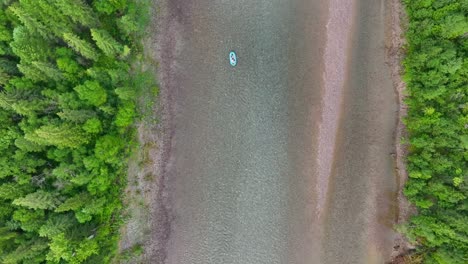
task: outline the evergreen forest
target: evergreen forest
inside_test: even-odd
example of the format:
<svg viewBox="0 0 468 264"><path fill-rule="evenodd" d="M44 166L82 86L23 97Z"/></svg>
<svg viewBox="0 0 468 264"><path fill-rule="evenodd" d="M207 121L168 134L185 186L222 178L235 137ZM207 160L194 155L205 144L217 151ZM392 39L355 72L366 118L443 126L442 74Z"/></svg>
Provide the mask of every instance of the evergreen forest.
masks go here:
<svg viewBox="0 0 468 264"><path fill-rule="evenodd" d="M468 97L468 0L404 0L409 21L406 37L407 41L404 79L407 85L407 98L408 114L406 121L409 137L406 141L409 147L409 154L407 158L409 178L404 193L417 208L418 212L402 229L404 232L417 247L416 253L424 259L424 263L456 264L468 263Z"/></svg>
<svg viewBox="0 0 468 264"><path fill-rule="evenodd" d="M122 194L125 183L126 162L134 133L133 124L138 112L135 105L136 89L141 73L134 62L141 58L141 40L149 15L148 3L142 0L0 0L0 263L109 263L116 254L119 229L121 224Z"/></svg>

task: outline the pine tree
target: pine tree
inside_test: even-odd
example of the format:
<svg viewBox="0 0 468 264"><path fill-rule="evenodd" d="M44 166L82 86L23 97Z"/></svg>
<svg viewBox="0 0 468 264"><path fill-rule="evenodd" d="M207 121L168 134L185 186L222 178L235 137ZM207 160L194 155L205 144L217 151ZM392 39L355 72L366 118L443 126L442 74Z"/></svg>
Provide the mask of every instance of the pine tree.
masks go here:
<svg viewBox="0 0 468 264"><path fill-rule="evenodd" d="M97 46L108 56L109 56L113 57L122 52L122 45L119 43L106 31L105 30L91 29L91 34L93 39L96 43Z"/></svg>
<svg viewBox="0 0 468 264"><path fill-rule="evenodd" d="M47 220L44 225L40 228L38 233L41 237L45 237L52 238L58 235L63 232L64 232L76 223L72 214L53 214Z"/></svg>
<svg viewBox="0 0 468 264"><path fill-rule="evenodd" d="M16 205L26 207L32 209L53 209L57 206L59 202L58 200L52 193L40 190L33 193L31 193L21 198L18 198L13 201L13 204Z"/></svg>
<svg viewBox="0 0 468 264"><path fill-rule="evenodd" d="M84 26L88 26L89 27L97 25L97 18L96 20L97 15L93 12L92 8L86 4L83 0L55 0L55 5L62 13L70 18L74 22L79 23Z"/></svg>
<svg viewBox="0 0 468 264"><path fill-rule="evenodd" d="M3 264L31 263L43 263L45 260L45 253L48 248L47 240L40 238L35 237L29 241L24 242L20 245L15 250L8 254L4 255L2 259L1 259Z"/></svg>
<svg viewBox="0 0 468 264"><path fill-rule="evenodd" d="M18 18L25 26L30 32L35 32L39 34L43 37L47 39L51 39L53 37L51 33L52 33L45 24L39 21L34 17L31 14L31 13L23 9L19 4L16 3L12 5L9 8Z"/></svg>
<svg viewBox="0 0 468 264"><path fill-rule="evenodd" d="M25 185L20 185L14 182L10 182L8 183L4 183L0 185L0 199L9 200L13 200L23 196L28 189L30 189L29 186Z"/></svg>
<svg viewBox="0 0 468 264"><path fill-rule="evenodd" d="M31 64L35 67L46 76L51 79L55 81L58 81L62 79L63 77L60 71L53 65L49 63L45 62L44 62L35 61Z"/></svg>
<svg viewBox="0 0 468 264"><path fill-rule="evenodd" d="M25 139L24 137L19 137L21 138L17 138L14 143L16 147L17 147L21 150L25 151L26 152L39 152L44 150L44 147L38 144Z"/></svg>
<svg viewBox="0 0 468 264"><path fill-rule="evenodd" d="M62 119L63 120L64 120L76 123L80 123L84 122L88 119L93 117L97 114L93 111L89 110L78 110L64 109L60 112L56 114Z"/></svg>
<svg viewBox="0 0 468 264"><path fill-rule="evenodd" d="M2 108L5 110L11 110L12 108L12 106L17 99L16 95L10 92L2 91L0 91L0 108Z"/></svg>
<svg viewBox="0 0 468 264"><path fill-rule="evenodd" d="M12 34L9 23L7 15L5 13L5 7L1 6L0 9L0 41L8 42L9 41L12 39Z"/></svg>
<svg viewBox="0 0 468 264"><path fill-rule="evenodd" d="M74 196L68 199L55 209L55 212L58 212L75 211L81 208L88 202L89 202L89 195L86 193L79 193Z"/></svg>
<svg viewBox="0 0 468 264"><path fill-rule="evenodd" d="M57 12L57 7L51 3L54 0L21 0L18 5L14 5L13 9L15 13L24 25L33 32L38 32L35 26L39 25L41 31L39 32L45 39L52 39L55 37L60 37L63 33L71 31L73 27L71 19L60 12Z"/></svg>
<svg viewBox="0 0 468 264"><path fill-rule="evenodd" d="M10 230L9 228L4 226L0 226L0 245L13 239L18 236L18 233Z"/></svg>
<svg viewBox="0 0 468 264"><path fill-rule="evenodd" d="M19 72L16 66L18 62L12 59L6 58L0 58L0 69L4 72L10 75L17 75Z"/></svg>
<svg viewBox="0 0 468 264"><path fill-rule="evenodd" d="M26 139L41 145L52 145L63 148L63 147L76 148L88 142L88 139L86 135L79 127L67 124L63 124L59 125L46 125L41 127L37 129L32 133L26 134L25 137Z"/></svg>
<svg viewBox="0 0 468 264"><path fill-rule="evenodd" d="M57 8L52 4L53 0L21 0L22 5L25 5L25 9L29 12L35 15L35 17L45 25L46 25L48 29L55 37L59 37L63 35L63 33L71 32L73 29L73 24L71 20L61 12L57 12Z"/></svg>
<svg viewBox="0 0 468 264"><path fill-rule="evenodd" d="M31 64L27 63L20 63L22 64L18 64L18 68L24 76L25 77L31 80L36 82L43 81L47 81L47 76L42 73L39 69Z"/></svg>
<svg viewBox="0 0 468 264"><path fill-rule="evenodd" d="M91 44L86 41L81 39L77 36L72 33L65 33L64 35L63 33L63 38L71 48L84 57L88 59L94 60L98 60L97 59L99 55L97 51L93 48Z"/></svg>
<svg viewBox="0 0 468 264"><path fill-rule="evenodd" d="M8 73L6 73L1 67L0 69L0 86L4 86L7 85L11 77Z"/></svg>
<svg viewBox="0 0 468 264"><path fill-rule="evenodd" d="M12 105L12 110L16 113L22 116L25 116L32 117L36 116L36 112L41 112L42 107L42 102L37 100L19 100Z"/></svg>
<svg viewBox="0 0 468 264"><path fill-rule="evenodd" d="M31 32L26 28L21 26L17 26L13 31L13 42L10 43L13 52L20 58L22 63L29 64L33 61L48 61L51 56L52 58L52 50L49 42L45 40L40 36Z"/></svg>
<svg viewBox="0 0 468 264"><path fill-rule="evenodd" d="M92 220L94 216L102 214L104 211L106 200L106 199L102 197L100 198L96 198L89 200L88 201L84 207L80 210L75 212L76 219L81 223L84 223ZM101 185L97 188L102 187Z"/></svg>
<svg viewBox="0 0 468 264"><path fill-rule="evenodd" d="M34 111L40 111L44 105L45 102L42 100L38 100L36 95L31 91L15 89L10 89L7 91L0 92L0 107L6 110L12 110L18 114L27 116L30 115L34 115Z"/></svg>

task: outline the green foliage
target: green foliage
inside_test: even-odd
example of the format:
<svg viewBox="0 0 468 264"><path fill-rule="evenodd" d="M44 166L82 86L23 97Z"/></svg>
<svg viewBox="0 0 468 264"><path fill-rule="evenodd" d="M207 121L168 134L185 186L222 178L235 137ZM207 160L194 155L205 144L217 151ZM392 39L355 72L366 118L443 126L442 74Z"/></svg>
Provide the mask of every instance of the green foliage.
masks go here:
<svg viewBox="0 0 468 264"><path fill-rule="evenodd" d="M88 138L86 134L78 126L74 126L65 123L60 125L45 125L40 127L30 134L26 134L25 137L26 139L31 141L40 145L53 145L59 147L63 147L76 148L88 142Z"/></svg>
<svg viewBox="0 0 468 264"><path fill-rule="evenodd" d="M84 122L90 118L95 117L96 115L95 111L89 110L79 110L63 109L62 111L57 113L57 114L61 119L65 121L69 121L73 123L80 123ZM85 127L82 128L86 131Z"/></svg>
<svg viewBox="0 0 468 264"><path fill-rule="evenodd" d="M95 26L98 22L96 14L93 11L91 7L86 4L84 0L55 0L55 4L58 8L64 15L69 17L73 22L81 24L81 25L90 27Z"/></svg>
<svg viewBox="0 0 468 264"><path fill-rule="evenodd" d="M144 249L142 245L141 244L137 244L133 246L122 251L122 253L117 257L121 260L128 262L134 258L140 256L144 251Z"/></svg>
<svg viewBox="0 0 468 264"><path fill-rule="evenodd" d="M468 154L467 150L468 128L468 44L467 40L468 24L467 18L468 2L452 0L404 0L409 18L409 24L406 36L408 42L406 58L404 62L405 70L404 78L408 88L408 96L406 103L409 109L406 121L409 137L409 147L408 164L409 178L405 188L405 193L409 200L419 208L418 216L412 217L403 232L415 243L419 245L418 256L424 257L426 263L468 263L468 208L467 204L468 188Z"/></svg>
<svg viewBox="0 0 468 264"><path fill-rule="evenodd" d="M102 130L102 125L101 121L97 118L91 118L84 123L83 128L85 131L91 134L97 134L101 132Z"/></svg>
<svg viewBox="0 0 468 264"><path fill-rule="evenodd" d="M75 224L75 222L73 218L70 214L55 214L50 216L44 224L40 228L38 232L38 233L40 237L44 237L53 238L60 234L64 232Z"/></svg>
<svg viewBox="0 0 468 264"><path fill-rule="evenodd" d="M97 60L99 55L98 53L90 43L80 38L74 34L72 33L63 33L63 38L71 48L84 57L91 60Z"/></svg>
<svg viewBox="0 0 468 264"><path fill-rule="evenodd" d="M120 99L123 100L132 100L132 98L135 98L136 94L136 92L134 88L128 87L119 87L115 89L115 92ZM468 138L467 141L468 143Z"/></svg>
<svg viewBox="0 0 468 264"><path fill-rule="evenodd" d="M47 39L51 38L51 32L48 30L46 25L40 21L39 22L35 16L34 18L35 12L29 12L24 9L20 4L16 3L12 4L9 8L17 17L28 30L29 32L33 33L38 34ZM22 1L26 3L28 2L26 1Z"/></svg>
<svg viewBox="0 0 468 264"><path fill-rule="evenodd" d="M30 210L25 208L22 208L15 210L12 216L12 219L17 222L17 223L22 230L33 233L38 231L41 226L43 225L45 218L45 214L44 210Z"/></svg>
<svg viewBox="0 0 468 264"><path fill-rule="evenodd" d="M121 44L116 41L107 31L103 30L95 29L91 29L91 34L93 39L96 43L97 46L108 56L115 56L121 53L123 48Z"/></svg>
<svg viewBox="0 0 468 264"><path fill-rule="evenodd" d="M135 116L135 106L133 102L126 102L122 104L122 105L119 109L116 116L115 124L119 127L126 127L133 123L133 120Z"/></svg>
<svg viewBox="0 0 468 264"><path fill-rule="evenodd" d="M144 0L0 0L0 205L0 263L109 263L116 251L122 204L121 197L124 186L127 155L127 144L133 135L132 127L136 114L135 100L137 95L135 87L140 70L132 65L141 54L139 32L143 32L140 14L147 14L150 1Z"/></svg>
<svg viewBox="0 0 468 264"><path fill-rule="evenodd" d="M74 88L74 89L78 94L80 99L81 99L95 106L99 106L105 103L107 99L107 94L105 89L96 81L85 81L85 83Z"/></svg>
<svg viewBox="0 0 468 264"><path fill-rule="evenodd" d="M21 185L18 184L13 182L9 182L7 183L3 183L0 187L0 199L11 200L13 200L23 196L28 189L30 189L29 186Z"/></svg>
<svg viewBox="0 0 468 264"><path fill-rule="evenodd" d="M108 15L118 11L122 11L123 9L127 7L127 0L95 0L94 2L93 0L94 6L98 12Z"/></svg>
<svg viewBox="0 0 468 264"><path fill-rule="evenodd" d="M97 140L96 142L95 151L96 158L105 162L112 164L117 164L119 161L118 156L119 158L118 152L122 151L123 147L121 139L117 136L111 135L105 135Z"/></svg>
<svg viewBox="0 0 468 264"><path fill-rule="evenodd" d="M50 244L49 243L50 250L48 254L47 255L47 260L53 263L58 263L62 260L69 262L72 260L73 254L72 246L70 241L66 238L64 233L60 233L52 238L51 240L52 240Z"/></svg>
<svg viewBox="0 0 468 264"><path fill-rule="evenodd" d="M73 263L81 263L88 259L91 256L99 253L99 246L96 241L96 240L85 239L78 245L75 251L74 259Z"/></svg>
<svg viewBox="0 0 468 264"><path fill-rule="evenodd" d="M21 61L25 62L40 61L46 61L51 55L51 51L48 45L48 41L44 39L39 35L33 32L29 31L26 27L22 26L14 27L13 34L13 40L10 44L15 55L19 57Z"/></svg>
<svg viewBox="0 0 468 264"><path fill-rule="evenodd" d="M41 263L45 261L44 254L48 247L47 241L43 239L35 239L19 246L12 252L4 256L2 260L4 264L28 263Z"/></svg>
<svg viewBox="0 0 468 264"><path fill-rule="evenodd" d="M35 61L30 63L36 68L46 77L50 79L55 81L59 81L62 77L61 72L53 65L49 63Z"/></svg>
<svg viewBox="0 0 468 264"><path fill-rule="evenodd" d="M32 209L54 209L57 205L59 202L58 200L52 193L40 190L39 191L29 194L24 197L18 198L13 201L14 206L15 205L22 206Z"/></svg>

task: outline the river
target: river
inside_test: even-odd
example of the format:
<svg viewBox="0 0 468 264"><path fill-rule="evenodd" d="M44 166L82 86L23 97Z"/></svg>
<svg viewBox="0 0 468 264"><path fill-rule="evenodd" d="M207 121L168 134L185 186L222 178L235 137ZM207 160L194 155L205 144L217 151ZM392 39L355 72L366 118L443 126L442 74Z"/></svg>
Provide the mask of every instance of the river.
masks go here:
<svg viewBox="0 0 468 264"><path fill-rule="evenodd" d="M161 65L170 81L162 82L162 88L170 93L171 121L173 132L170 157L167 167L167 189L171 218L171 230L167 246L166 264L208 264L383 263L390 253L394 237L391 227L394 220L396 182L392 156L397 105L389 69L385 62L386 20L388 14L383 0L338 0L193 1L171 0L164 11L172 13L171 66ZM238 66L229 66L228 55L232 49L238 54Z"/></svg>

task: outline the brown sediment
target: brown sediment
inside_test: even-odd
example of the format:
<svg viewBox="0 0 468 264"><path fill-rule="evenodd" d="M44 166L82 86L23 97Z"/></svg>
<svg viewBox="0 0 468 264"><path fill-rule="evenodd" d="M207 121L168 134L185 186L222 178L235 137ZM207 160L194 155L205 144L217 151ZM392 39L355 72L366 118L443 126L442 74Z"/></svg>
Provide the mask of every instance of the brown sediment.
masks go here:
<svg viewBox="0 0 468 264"><path fill-rule="evenodd" d="M398 101L398 117L395 135L395 152L394 156L395 162L398 189L397 198L397 205L395 218L396 226L405 223L411 215L415 213L415 208L409 202L403 194L403 190L408 177L408 173L406 167L406 159L408 151L408 146L401 140L408 137L406 127L403 121L407 114L407 107L404 102L406 96L405 92L406 86L402 79L402 75L404 70L402 66L402 61L404 57L404 49L405 41L403 28L406 20L403 6L400 0L390 0L391 15L391 19L388 39L387 44L387 57L389 65L391 68L392 79ZM404 235L399 233L395 239L390 263L401 263L401 256L407 254L409 250L414 248L408 241Z"/></svg>
<svg viewBox="0 0 468 264"><path fill-rule="evenodd" d="M146 261L161 264L165 263L167 252L167 243L171 230L171 222L170 207L166 188L168 178L167 171L167 167L170 163L170 156L172 145L172 134L173 129L171 119L172 115L171 100L171 95L167 87L172 80L166 68L174 66L166 61L172 61L174 49L174 35L171 31L172 23L169 13L164 9L170 9L166 5L165 1L156 1L157 3L152 5L161 9L158 13L152 16L156 18L152 25L153 30L159 30L159 32L154 32L149 48L153 53L151 57L162 63L159 65L158 74L160 86L159 109L154 113L161 118L158 142L161 146L158 152L157 158L154 163L154 171L158 171L157 190L155 199L153 203L154 208L150 208L150 213L153 220L150 238L147 243L145 250L147 256Z"/></svg>
<svg viewBox="0 0 468 264"><path fill-rule="evenodd" d="M154 12L153 18L152 29L158 31L152 34L151 43L145 48L151 50L149 55L158 62L159 69L157 73L160 89L158 107L154 113L160 117L160 125L156 142L161 145L154 163L154 171L158 172L155 200L150 205L150 211L152 222L151 226L150 237L145 246L146 263L165 264L167 260L168 245L172 228L172 223L173 219L169 191L167 187L171 178L171 174L170 169L173 165L174 161L173 151L175 127L173 119L175 110L173 102L178 84L174 74L178 67L176 57L179 52L181 41L181 32L186 23L185 16L190 5L183 0L157 0L153 5L158 12Z"/></svg>
<svg viewBox="0 0 468 264"><path fill-rule="evenodd" d="M342 111L343 91L345 83L348 60L348 53L350 45L351 31L354 14L354 8L355 4L353 0L341 1L335 1L331 0L329 4L329 8L328 13L329 17L326 26L326 45L324 55L324 68L322 77L323 87L319 128L317 156L317 182L315 190L317 194L316 215L320 220L326 203L329 182L333 164L336 139L339 123L340 112Z"/></svg>
<svg viewBox="0 0 468 264"><path fill-rule="evenodd" d="M342 93L343 103L339 115L338 130L328 191L327 210L324 223L324 259L322 263L383 263L390 256L394 235L392 229L394 217L390 214L394 199L388 197L388 193L394 193L397 189L393 171L392 160L389 154L394 148L393 135L395 125L397 106L390 74L390 68L385 63L385 50L383 44L384 39L385 15L388 11L384 1L373 1L362 0L354 2L355 12L348 11L352 14L351 43L347 56L345 84Z"/></svg>
<svg viewBox="0 0 468 264"><path fill-rule="evenodd" d="M158 80L160 86L159 95L152 98L139 98L140 105L145 105L148 100L154 100L152 109L143 109L143 115L148 115L148 121L144 118L136 123L139 148L129 162L128 175L128 185L126 189L124 202L127 206L126 212L129 218L121 230L121 239L119 243L119 252L139 245L143 247L143 254L133 257L125 263L145 263L164 264L167 254L167 244L171 230L171 210L166 186L168 179L167 167L171 165L171 154L173 133L172 114L172 93L171 88L174 82L171 72L175 66L174 55L176 53L178 25L177 8L170 4L178 1L156 0L151 6L151 20L147 33L148 37L143 40L145 60L142 65L143 69L153 71ZM146 87L150 90L154 88ZM144 96L149 95L144 92Z"/></svg>

